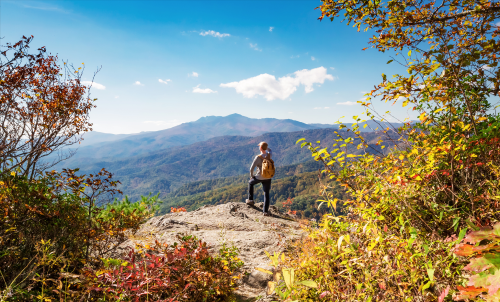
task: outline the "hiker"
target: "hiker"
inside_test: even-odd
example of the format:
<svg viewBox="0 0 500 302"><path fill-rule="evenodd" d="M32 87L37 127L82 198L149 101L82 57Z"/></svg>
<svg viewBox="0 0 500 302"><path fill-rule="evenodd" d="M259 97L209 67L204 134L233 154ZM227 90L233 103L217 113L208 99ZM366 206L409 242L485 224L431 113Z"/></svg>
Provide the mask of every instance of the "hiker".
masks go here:
<svg viewBox="0 0 500 302"><path fill-rule="evenodd" d="M263 215L267 216L271 215L268 212L270 203L270 199L269 194L271 186L271 180L274 175L274 163L271 158L272 158L272 150L268 146L267 142L262 142L258 144L261 154L256 156L254 159L250 169L250 179L248 185L248 198L245 203L249 205L254 205L255 203L253 199L254 189L254 185L261 183L263 188L264 194L264 198ZM254 176L254 169L257 168L257 172Z"/></svg>

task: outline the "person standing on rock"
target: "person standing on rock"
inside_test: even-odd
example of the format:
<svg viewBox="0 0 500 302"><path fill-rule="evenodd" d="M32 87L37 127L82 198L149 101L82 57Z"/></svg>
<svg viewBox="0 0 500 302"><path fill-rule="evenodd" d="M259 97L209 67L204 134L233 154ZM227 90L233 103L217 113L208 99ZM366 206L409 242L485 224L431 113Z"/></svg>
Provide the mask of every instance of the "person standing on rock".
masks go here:
<svg viewBox="0 0 500 302"><path fill-rule="evenodd" d="M255 157L252 164L250 168L250 179L248 183L248 198L245 203L249 205L254 205L255 203L253 199L254 189L254 185L261 183L263 188L264 194L264 200L263 213L265 217L270 215L268 211L269 210L270 200L269 194L271 186L271 178L274 174L274 161L272 166L273 171L271 176L264 177L263 172L263 165L264 159L271 161L272 155L272 150L268 146L267 142L262 142L258 144L261 154L256 156ZM254 174L254 169L257 168L256 174Z"/></svg>

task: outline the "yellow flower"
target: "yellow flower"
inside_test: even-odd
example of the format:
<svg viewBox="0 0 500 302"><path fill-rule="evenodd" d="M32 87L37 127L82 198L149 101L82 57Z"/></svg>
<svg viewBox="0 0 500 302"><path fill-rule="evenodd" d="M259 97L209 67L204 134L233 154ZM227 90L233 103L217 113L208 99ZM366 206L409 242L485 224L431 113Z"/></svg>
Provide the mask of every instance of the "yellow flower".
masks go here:
<svg viewBox="0 0 500 302"><path fill-rule="evenodd" d="M16 174L13 170L11 173L12 176L15 176Z"/></svg>

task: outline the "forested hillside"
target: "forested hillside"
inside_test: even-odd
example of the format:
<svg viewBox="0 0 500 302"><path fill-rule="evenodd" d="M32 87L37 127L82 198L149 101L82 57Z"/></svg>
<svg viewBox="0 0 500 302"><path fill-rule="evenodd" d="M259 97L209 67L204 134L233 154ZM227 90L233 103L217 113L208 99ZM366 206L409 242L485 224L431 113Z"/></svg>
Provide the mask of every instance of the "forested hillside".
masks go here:
<svg viewBox="0 0 500 302"><path fill-rule="evenodd" d="M275 163L277 167L304 162L308 160L308 151L295 144L297 140L303 137L313 138L315 142L321 141L320 145L325 147L331 144L336 135L333 129L315 129L304 131L281 133L267 133L258 137L229 136L219 137L187 146L162 150L145 155L111 162L88 160L70 168L81 167L80 173L88 174L100 169L100 167L107 167L122 183L120 189L127 195L133 198L137 198L141 195L160 192L161 197L184 184L189 182L235 176L247 173L253 159L258 153L257 144L261 141L268 142L273 151ZM376 144L378 138L386 136L382 131L366 133L369 145L375 150L382 150ZM356 145L350 145L349 150L355 153L362 152L356 149ZM354 137L353 132L337 131L349 137ZM373 151L369 148L367 152Z"/></svg>

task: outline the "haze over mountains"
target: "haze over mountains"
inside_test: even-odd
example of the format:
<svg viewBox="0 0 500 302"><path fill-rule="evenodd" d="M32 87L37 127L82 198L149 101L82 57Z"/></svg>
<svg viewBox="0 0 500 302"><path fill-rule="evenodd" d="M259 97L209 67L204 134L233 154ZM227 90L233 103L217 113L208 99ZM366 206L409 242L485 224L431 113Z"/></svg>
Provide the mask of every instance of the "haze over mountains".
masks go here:
<svg viewBox="0 0 500 302"><path fill-rule="evenodd" d="M168 129L134 134L112 134L96 132L84 134L84 141L80 144L77 152L69 162L76 160L80 162L82 158L89 158L94 159L99 158L113 160L134 156L169 148L188 145L216 137L230 135L236 136L240 135L254 137L265 133L278 132L292 132L306 130L328 128L339 129L337 124L307 124L289 119L284 120L271 118L257 119L248 118L238 114L232 114L227 116L211 116L203 117L193 122L184 123ZM368 127L359 129L363 132L369 132L380 126L372 121L367 121ZM402 125L396 122L395 127Z"/></svg>
<svg viewBox="0 0 500 302"><path fill-rule="evenodd" d="M310 152L296 144L297 139L304 138L312 142L322 141L321 146L331 146L336 136L332 128L338 129L338 125L311 125L292 120L282 120L270 118L262 119L252 119L236 114L224 117L214 116L206 117L165 130L126 135L117 135L102 133L90 133L86 138L86 144L77 151L76 155L54 167L57 171L63 168L80 168L80 172L84 174L94 173L104 167L122 182L121 189L132 198L137 198L141 195L160 192L162 197L189 182L235 176L246 174L253 158L258 152L257 144L261 141L267 141L273 150L276 167L299 164L311 160ZM381 150L375 143L382 133L378 131L364 134L368 141L376 150ZM344 136L353 136L352 132L341 130ZM376 125L368 125L372 127L362 128L365 132ZM354 148L352 152L360 152Z"/></svg>

